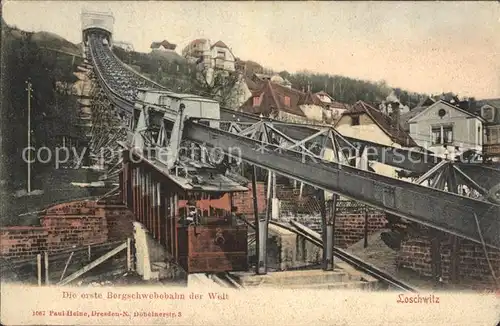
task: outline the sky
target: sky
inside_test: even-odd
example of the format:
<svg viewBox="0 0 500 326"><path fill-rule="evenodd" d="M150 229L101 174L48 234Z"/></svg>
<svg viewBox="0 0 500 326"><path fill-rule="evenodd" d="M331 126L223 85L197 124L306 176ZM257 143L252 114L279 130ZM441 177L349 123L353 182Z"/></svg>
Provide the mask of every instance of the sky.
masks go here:
<svg viewBox="0 0 500 326"><path fill-rule="evenodd" d="M113 39L132 43L136 51L149 52L150 42L165 40L176 44L179 53L188 42L196 38L207 38L214 42L222 40L230 47L235 55L244 60L250 59L276 71L286 70L290 72L305 70L373 81L385 80L390 86L431 94L452 91L461 96L474 96L478 99L500 97L500 2L320 2L211 2L93 1L89 2L67 1L11 1L4 2L3 13L5 22L27 31L45 31L55 33L74 43L81 42L81 29L80 14L83 9L97 11L111 11L115 18Z"/></svg>

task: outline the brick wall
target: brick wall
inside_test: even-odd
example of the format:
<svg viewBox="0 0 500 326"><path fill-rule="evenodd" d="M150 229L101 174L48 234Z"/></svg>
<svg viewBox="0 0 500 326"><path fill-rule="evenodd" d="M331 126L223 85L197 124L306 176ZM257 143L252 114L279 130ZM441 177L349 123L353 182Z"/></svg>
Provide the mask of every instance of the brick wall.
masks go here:
<svg viewBox="0 0 500 326"><path fill-rule="evenodd" d="M335 245L341 248L346 248L364 238L365 222L365 214L363 213L354 214L350 213L337 213L335 223ZM385 213L374 211L368 213L368 236L378 230L385 228L387 222Z"/></svg>
<svg viewBox="0 0 500 326"><path fill-rule="evenodd" d="M249 191L240 193L235 193L233 197L233 205L238 208L238 212L244 215L248 218L254 217L253 216L254 211L253 206L253 194L252 185L251 183L247 186L249 189ZM266 184L262 182L257 182L257 201L258 209L259 213L265 213L267 205L266 190Z"/></svg>
<svg viewBox="0 0 500 326"><path fill-rule="evenodd" d="M84 215L80 216L76 215L67 216L61 215L54 215L50 216L44 216L41 220L42 226L48 231L47 240L48 251L56 251L74 247L79 247L106 242L108 230L106 220L100 216Z"/></svg>
<svg viewBox="0 0 500 326"><path fill-rule="evenodd" d="M431 243L429 238L423 236L421 237L413 237L403 241L400 250L396 259L396 264L398 268L409 269L415 271L418 275L428 277L432 276L431 257Z"/></svg>
<svg viewBox="0 0 500 326"><path fill-rule="evenodd" d="M121 205L99 205L92 201L77 201L58 205L48 208L44 215L40 217L41 226L33 226L23 227L17 226L0 228L1 256L8 258L27 258L44 251L53 252L71 248L103 243L109 241L124 240L133 235L133 214L125 207Z"/></svg>
<svg viewBox="0 0 500 326"><path fill-rule="evenodd" d="M106 217L107 227L107 235L108 241L113 241L124 240L128 237L133 237L133 226L132 222L136 219L135 218L134 214L128 209L124 206L118 205L108 206L98 208L102 211L99 213Z"/></svg>
<svg viewBox="0 0 500 326"><path fill-rule="evenodd" d="M457 283L464 285L469 285L474 288L481 288L491 286L494 282L489 265L481 245L464 239L459 239L457 253L458 264ZM429 235L421 235L419 236L412 236L402 242L402 245L397 257L396 261L397 267L412 270L421 276L428 277L432 277L431 252L431 243ZM441 272L444 283L452 283L451 278L451 237L443 234L440 247L441 265ZM488 255L492 266L496 276L500 276L500 250L495 250L488 247Z"/></svg>
<svg viewBox="0 0 500 326"><path fill-rule="evenodd" d="M26 257L33 256L42 251L47 250L47 241L48 231L43 227L17 226L10 227L4 227L0 228L0 256L8 258L15 257Z"/></svg>

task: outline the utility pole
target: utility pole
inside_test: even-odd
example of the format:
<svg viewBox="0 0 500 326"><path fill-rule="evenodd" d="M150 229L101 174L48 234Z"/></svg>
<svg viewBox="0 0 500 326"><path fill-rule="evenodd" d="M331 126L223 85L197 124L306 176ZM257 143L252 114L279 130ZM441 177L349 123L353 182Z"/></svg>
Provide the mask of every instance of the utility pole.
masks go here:
<svg viewBox="0 0 500 326"><path fill-rule="evenodd" d="M27 192L30 193L31 191L31 149L30 151L31 145L31 116L30 118L31 112L31 99L32 85L30 80L28 80L27 82L26 80L27 87L26 89L28 93L28 128L27 132L28 140L28 168L27 173L28 171L27 182Z"/></svg>

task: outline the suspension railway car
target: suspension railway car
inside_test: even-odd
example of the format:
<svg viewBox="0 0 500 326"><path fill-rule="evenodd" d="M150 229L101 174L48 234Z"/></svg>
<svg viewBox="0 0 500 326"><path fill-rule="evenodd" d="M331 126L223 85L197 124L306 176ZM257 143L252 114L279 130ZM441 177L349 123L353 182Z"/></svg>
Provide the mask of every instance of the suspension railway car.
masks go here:
<svg viewBox="0 0 500 326"><path fill-rule="evenodd" d="M234 194L248 191L247 180L237 180L226 176L219 166L192 159L190 155L180 157L177 164L183 168L167 171L167 167L153 155L149 156L143 152L139 152L130 145L121 145L126 148L123 152L123 168L121 178L121 183L123 200L134 213L137 220L149 230L154 238L166 248L169 253L187 273L242 271L248 270L247 226L236 217L232 201ZM177 107L183 103L189 117L210 118L218 118L220 110L217 102L187 94L177 94L169 92L147 89L138 89L134 120L137 122L144 106L162 106ZM160 124L165 123L160 116L155 116L155 109L148 113L148 128L154 135L161 128Z"/></svg>

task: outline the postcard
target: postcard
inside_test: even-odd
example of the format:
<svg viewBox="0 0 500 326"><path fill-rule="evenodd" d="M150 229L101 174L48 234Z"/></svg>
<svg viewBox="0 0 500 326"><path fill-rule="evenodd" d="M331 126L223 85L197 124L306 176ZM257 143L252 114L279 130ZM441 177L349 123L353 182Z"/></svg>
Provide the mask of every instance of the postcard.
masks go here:
<svg viewBox="0 0 500 326"><path fill-rule="evenodd" d="M216 1L5 1L1 13L1 104L0 320L6 325L500 325L500 98L500 7L498 2L276 2Z"/></svg>

